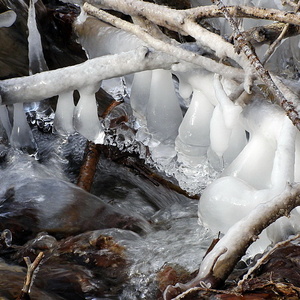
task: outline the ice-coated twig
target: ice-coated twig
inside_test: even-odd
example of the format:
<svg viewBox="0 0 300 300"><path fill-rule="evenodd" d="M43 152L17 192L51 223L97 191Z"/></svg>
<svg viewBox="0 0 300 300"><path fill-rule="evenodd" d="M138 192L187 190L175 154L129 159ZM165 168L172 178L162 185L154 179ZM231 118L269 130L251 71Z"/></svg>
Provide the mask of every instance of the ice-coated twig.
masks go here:
<svg viewBox="0 0 300 300"><path fill-rule="evenodd" d="M243 76L243 73L238 69L220 64L213 60L171 44L155 38L151 35L144 29L139 26L125 21L93 6L87 3L83 4L83 9L89 14L113 25L124 30L134 34L139 38L155 49L164 52L173 56L180 60L196 64L200 66L213 73L217 73L222 75L228 78L229 77L236 72Z"/></svg>
<svg viewBox="0 0 300 300"><path fill-rule="evenodd" d="M228 57L235 61L244 68L248 67L248 63L243 56L236 53L233 46L229 43L225 41L222 37L207 30L198 24L193 16L189 14L190 10L179 10L173 9L163 6L137 0L88 0L87 2L96 6L110 8L132 16L139 15L143 16L155 23L159 25L184 35L190 35L193 37L203 46L213 50L217 56L221 58Z"/></svg>
<svg viewBox="0 0 300 300"><path fill-rule="evenodd" d="M247 18L262 19L293 24L300 25L300 20L298 15L292 12L283 11L276 9L256 7L244 6L236 5L234 6L226 6L227 9L230 15L234 15L237 18ZM209 18L222 17L223 14L221 9L214 5L209 6L203 6L190 9L185 12L191 14L196 18Z"/></svg>
<svg viewBox="0 0 300 300"><path fill-rule="evenodd" d="M298 4L290 0L281 0L282 4L282 5L286 5L286 4L292 7L296 7L297 5Z"/></svg>
<svg viewBox="0 0 300 300"><path fill-rule="evenodd" d="M27 267L27 272L23 287L21 293L17 299L18 300L28 299L31 287L33 283L34 279L34 277L42 260L44 256L44 253L42 252L41 251L32 263L29 257L24 257Z"/></svg>
<svg viewBox="0 0 300 300"><path fill-rule="evenodd" d="M252 67L253 71L266 85L270 91L274 96L278 103L285 111L290 119L296 127L300 130L300 120L299 115L293 103L287 100L286 98L274 82L268 71L264 68L262 64L258 58L251 44L245 39L243 35L240 31L236 23L231 16L225 5L219 0L213 0L218 6L222 11L224 15L230 24L233 30L236 43L236 47L243 52L249 61Z"/></svg>
<svg viewBox="0 0 300 300"><path fill-rule="evenodd" d="M35 74L31 76L27 76L0 81L0 104L10 104L22 102L32 102L37 101L74 90L97 83L102 80L125 75L145 70L149 70L161 68L166 69L170 69L174 63L178 62L176 58L170 56L160 52L152 52L146 47L141 47L134 50L114 55L109 55L91 59L81 64Z"/></svg>

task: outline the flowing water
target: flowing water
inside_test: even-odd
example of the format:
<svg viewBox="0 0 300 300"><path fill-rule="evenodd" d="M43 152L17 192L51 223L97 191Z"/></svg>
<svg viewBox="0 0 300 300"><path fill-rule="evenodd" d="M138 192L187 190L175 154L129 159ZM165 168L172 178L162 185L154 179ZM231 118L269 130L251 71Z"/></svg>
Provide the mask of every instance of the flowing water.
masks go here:
<svg viewBox="0 0 300 300"><path fill-rule="evenodd" d="M58 272L65 272L72 276L72 270L67 269L62 262L79 266L77 255L66 258L60 251L54 255L53 246L44 246L47 258L40 271L44 280L48 281L48 286L43 286L37 279L37 286L48 291L51 284L51 293L55 300L56 293L66 299L70 299L68 295L79 295L87 299L156 299L158 292L157 273L166 265L180 266L190 273L196 270L212 238L208 232L198 224L197 207L198 201L178 194L161 185L156 185L125 167L104 157L100 158L92 190L94 196L83 191L70 182L75 181L82 158L86 140L77 134L64 138L48 133L43 133L34 128L35 136L39 150L38 159L25 153L9 149L5 159L1 162L1 208L0 215L2 231L9 228L12 233L12 246L2 251L11 269L16 268L16 262L22 262L23 248L31 248L31 254L36 253L36 246L22 246L24 242L42 240L34 237L41 232L47 232L57 244L61 239L78 234L112 237L115 243L124 249L123 257L125 264L106 267L125 274L114 279L118 284L117 292L113 289L111 281L106 282L106 292L99 297L99 283L104 267L97 268L97 265L82 263L89 271L89 280L95 282L97 287L88 285L79 292L67 285L64 292L61 291L61 283L56 285L51 273L52 256L58 256L61 261L61 267L53 266L54 275ZM13 252L17 251L17 255L6 254L8 249ZM100 222L109 215L110 222ZM46 275L42 268L51 268ZM98 209L106 206L106 213ZM97 255L99 248L91 249ZM81 256L86 255L87 251L82 250ZM5 295L2 285L0 295ZM124 222L119 222L120 217ZM127 227L133 230L123 229ZM75 270L73 276L77 276Z"/></svg>

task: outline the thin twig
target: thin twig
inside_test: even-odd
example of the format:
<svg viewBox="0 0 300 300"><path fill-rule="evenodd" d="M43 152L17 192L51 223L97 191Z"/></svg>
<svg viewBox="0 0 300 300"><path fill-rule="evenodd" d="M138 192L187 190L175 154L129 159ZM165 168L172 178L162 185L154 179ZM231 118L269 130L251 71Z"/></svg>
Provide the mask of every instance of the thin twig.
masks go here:
<svg viewBox="0 0 300 300"><path fill-rule="evenodd" d="M101 153L101 147L93 142L91 141L87 141L82 164L80 169L79 174L77 181L77 186L78 186L86 191L90 192L93 184L95 175L96 173L97 165L99 161ZM106 109L102 114L101 118L104 118L117 106L122 103L122 102L115 100L106 108Z"/></svg>
<svg viewBox="0 0 300 300"><path fill-rule="evenodd" d="M262 65L266 65L265 64L274 52L278 46L281 42L284 37L285 37L287 32L288 32L290 25L288 22L284 27L282 31L278 37L270 46L264 56L262 60ZM295 11L296 14L300 8L300 1L295 7L294 11Z"/></svg>
<svg viewBox="0 0 300 300"><path fill-rule="evenodd" d="M44 253L42 252L41 251L35 259L33 263L31 263L31 261L29 257L24 257L24 261L26 262L27 268L27 272L25 280L21 293L17 299L18 300L28 299L29 298L30 290L32 286L34 279L34 277L42 260L44 256Z"/></svg>
<svg viewBox="0 0 300 300"><path fill-rule="evenodd" d="M234 15L237 18L248 18L269 20L272 21L288 23L296 25L300 25L299 15L292 12L288 12L277 9L266 8L236 5L234 6L226 6L227 9L230 15ZM222 10L217 8L214 4L209 6L201 6L186 10L184 12L194 18L218 18L223 16Z"/></svg>

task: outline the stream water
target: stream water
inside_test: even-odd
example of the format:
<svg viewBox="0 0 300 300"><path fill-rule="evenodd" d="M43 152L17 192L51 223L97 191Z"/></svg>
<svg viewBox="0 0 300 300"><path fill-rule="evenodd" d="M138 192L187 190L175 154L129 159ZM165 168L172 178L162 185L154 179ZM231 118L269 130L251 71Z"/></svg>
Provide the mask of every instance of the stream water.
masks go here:
<svg viewBox="0 0 300 300"><path fill-rule="evenodd" d="M33 128L39 151L39 159L24 153L8 148L6 156L1 163L0 212L1 230L9 229L12 235L12 241L2 241L2 247L0 295L4 299L13 299L13 292L21 291L22 283L16 281L13 289L5 290L5 284L15 276L25 275L25 268L20 269L19 265L23 265L22 258L26 254L33 258L43 249L47 255L45 261L41 266L35 283L32 288L32 299L38 299L34 295L45 292L52 299L139 299L156 299L159 294L158 272L168 265L186 270L187 274L196 270L212 238L206 230L198 225L197 207L198 201L178 194L161 185L157 185L127 168L104 157L100 158L91 195L76 187L73 183L81 163L86 140L77 134L64 138L54 134L41 132ZM112 239L116 246L123 250L119 253L116 249L93 247L92 239L101 237ZM84 269L87 282L78 279L78 269ZM70 243L71 251L63 251L61 244ZM94 263L101 256L107 263ZM70 281L62 287L64 281ZM87 246L87 236L90 241Z"/></svg>

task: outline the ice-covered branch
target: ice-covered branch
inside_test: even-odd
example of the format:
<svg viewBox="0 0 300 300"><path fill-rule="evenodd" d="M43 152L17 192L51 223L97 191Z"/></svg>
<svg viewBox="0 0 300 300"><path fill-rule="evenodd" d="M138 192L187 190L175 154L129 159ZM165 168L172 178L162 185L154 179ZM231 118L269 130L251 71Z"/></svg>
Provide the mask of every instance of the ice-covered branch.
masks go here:
<svg viewBox="0 0 300 300"><path fill-rule="evenodd" d="M281 11L277 9L265 8L254 6L253 7L247 6L236 5L234 6L227 6L229 13L237 18L247 18L262 19L280 22L290 23L291 24L300 25L299 15L292 12ZM211 5L209 6L201 6L187 10L186 9L186 13L189 14L195 18L211 18L222 17L223 15L220 9L215 5Z"/></svg>
<svg viewBox="0 0 300 300"><path fill-rule="evenodd" d="M178 287L183 290L199 285L200 282L204 283L206 286L214 288L224 281L231 272L235 265L244 254L246 250L255 240L262 231L264 229L280 217L284 216L288 216L292 209L300 205L300 184L296 184L293 186L287 186L285 190L278 196L267 202L258 206L253 210L249 214L234 225L229 230L224 236L216 245L211 252L208 253L201 263L199 272L196 278L186 285L181 284L177 284ZM165 299L170 299L168 296L172 289L172 287L165 291Z"/></svg>
<svg viewBox="0 0 300 300"><path fill-rule="evenodd" d="M181 60L195 64L213 73L217 73L222 75L227 78L233 78L242 80L244 74L242 70L221 64L220 64L213 60L195 53L163 41L153 37L144 29L137 25L127 22L93 6L87 3L83 4L83 9L89 14L113 25L119 28L132 33L152 47L159 51L164 52L173 56L180 60Z"/></svg>
<svg viewBox="0 0 300 300"><path fill-rule="evenodd" d="M146 47L140 47L138 49L114 55L110 55L92 59L78 65L40 73L29 76L4 80L0 82L0 104L10 104L22 102L30 102L37 101L84 87L88 85L92 85L106 79L120 76L145 70L150 70L160 68L170 69L173 63L177 63L177 59L165 54L156 52L152 52Z"/></svg>
<svg viewBox="0 0 300 300"><path fill-rule="evenodd" d="M87 2L96 6L102 6L116 10L132 16L141 15L159 25L186 35L190 35L196 39L198 43L205 47L214 51L218 57L223 58L227 56L235 61L245 68L248 64L243 55L239 55L231 44L225 41L222 37L207 30L198 24L192 16L188 12L188 10L176 10L163 6L136 0L90 0Z"/></svg>

